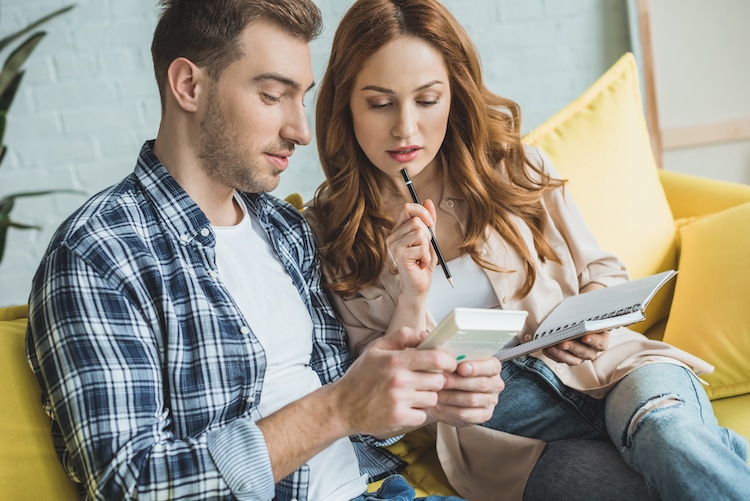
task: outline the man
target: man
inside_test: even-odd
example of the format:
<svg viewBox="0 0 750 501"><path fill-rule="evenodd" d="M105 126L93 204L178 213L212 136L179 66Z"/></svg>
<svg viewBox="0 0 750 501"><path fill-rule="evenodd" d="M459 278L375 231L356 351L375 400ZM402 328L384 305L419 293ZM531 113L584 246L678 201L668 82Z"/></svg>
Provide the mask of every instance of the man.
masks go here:
<svg viewBox="0 0 750 501"><path fill-rule="evenodd" d="M132 175L94 197L59 227L31 285L27 355L42 387L44 405L53 420L53 438L64 466L88 498L110 500L137 497L167 499L351 499L363 495L368 481L396 471L401 462L377 446L394 442L400 433L438 419L454 424L481 423L490 417L502 384L496 359L462 365L457 376L455 360L437 350L404 350L417 344L424 334L405 329L377 341L353 364L343 334L322 289L312 236L305 222L292 207L264 193L274 189L296 146L310 142L303 101L313 82L308 42L320 31L320 13L310 0L166 0L151 46L162 103L162 119L156 140L144 144ZM396 476L388 489L401 489Z"/></svg>

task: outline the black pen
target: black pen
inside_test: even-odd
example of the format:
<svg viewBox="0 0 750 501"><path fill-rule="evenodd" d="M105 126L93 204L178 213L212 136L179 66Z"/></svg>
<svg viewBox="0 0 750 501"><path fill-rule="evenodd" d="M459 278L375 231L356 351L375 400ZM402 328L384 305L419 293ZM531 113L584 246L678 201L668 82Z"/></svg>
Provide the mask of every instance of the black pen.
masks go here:
<svg viewBox="0 0 750 501"><path fill-rule="evenodd" d="M438 258L438 261L444 272L446 278L452 287L454 286L451 274L448 268L437 241L434 233L431 227L427 227L430 233L432 245ZM412 181L405 167L401 172L414 203L421 205L421 203L413 186Z"/></svg>

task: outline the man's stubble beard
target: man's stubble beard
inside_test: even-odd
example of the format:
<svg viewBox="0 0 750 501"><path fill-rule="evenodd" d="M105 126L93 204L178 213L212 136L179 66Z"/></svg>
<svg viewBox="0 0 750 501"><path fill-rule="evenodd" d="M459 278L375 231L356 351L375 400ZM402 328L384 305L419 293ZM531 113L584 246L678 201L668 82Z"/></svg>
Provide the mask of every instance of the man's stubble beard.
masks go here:
<svg viewBox="0 0 750 501"><path fill-rule="evenodd" d="M241 136L239 132L227 126L215 90L211 89L207 98L207 109L204 117L200 124L200 149L199 154L200 164L205 173L211 178L225 185L230 186L239 191L254 193L270 192L279 185L281 171L277 171L274 175L264 175L260 167L252 164L250 157L251 148L243 148L247 143Z"/></svg>

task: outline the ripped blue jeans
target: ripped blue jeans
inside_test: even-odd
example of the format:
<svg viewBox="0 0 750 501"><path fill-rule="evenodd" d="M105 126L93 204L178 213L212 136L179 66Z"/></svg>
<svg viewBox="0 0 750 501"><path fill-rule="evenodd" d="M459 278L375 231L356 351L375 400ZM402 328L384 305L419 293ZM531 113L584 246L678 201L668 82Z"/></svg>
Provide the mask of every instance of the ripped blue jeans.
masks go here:
<svg viewBox="0 0 750 501"><path fill-rule="evenodd" d="M654 499L697 500L713 499L732 500L750 500L750 472L747 441L736 433L718 425L709 400L701 384L692 372L678 365L663 363L645 365L622 379L609 393L605 399L595 399L563 385L551 369L532 356L503 365L502 374L506 387L501 394L493 416L484 426L523 436L538 438L547 442L570 439L607 440L614 444L627 464L644 476L650 494ZM591 486L593 494L598 486Z"/></svg>

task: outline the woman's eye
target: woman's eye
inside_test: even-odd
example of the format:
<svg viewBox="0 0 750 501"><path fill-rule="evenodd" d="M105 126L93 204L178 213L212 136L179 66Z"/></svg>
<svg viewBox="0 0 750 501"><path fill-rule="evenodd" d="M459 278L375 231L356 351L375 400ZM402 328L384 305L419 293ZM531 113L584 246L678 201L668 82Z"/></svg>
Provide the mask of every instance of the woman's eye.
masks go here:
<svg viewBox="0 0 750 501"><path fill-rule="evenodd" d="M436 105L440 102L438 98L433 100L426 100L416 101L419 105L427 107Z"/></svg>
<svg viewBox="0 0 750 501"><path fill-rule="evenodd" d="M388 107L392 103L372 102L370 103L369 104L369 108L377 110L378 109L384 109Z"/></svg>

